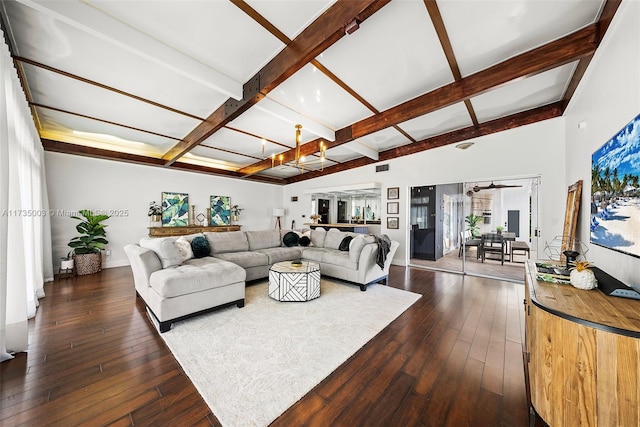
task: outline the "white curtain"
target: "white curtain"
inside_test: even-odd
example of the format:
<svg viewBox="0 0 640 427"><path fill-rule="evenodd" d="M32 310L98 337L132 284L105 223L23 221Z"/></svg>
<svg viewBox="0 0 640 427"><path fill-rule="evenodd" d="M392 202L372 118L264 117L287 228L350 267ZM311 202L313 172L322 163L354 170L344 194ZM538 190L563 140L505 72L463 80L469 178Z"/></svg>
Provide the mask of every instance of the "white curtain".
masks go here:
<svg viewBox="0 0 640 427"><path fill-rule="evenodd" d="M28 344L28 319L35 316L39 298L44 296L44 282L53 280L50 222L44 167L44 152L7 45L0 42L0 362L12 358L10 353L26 351ZM4 41L4 35L0 29L0 35Z"/></svg>

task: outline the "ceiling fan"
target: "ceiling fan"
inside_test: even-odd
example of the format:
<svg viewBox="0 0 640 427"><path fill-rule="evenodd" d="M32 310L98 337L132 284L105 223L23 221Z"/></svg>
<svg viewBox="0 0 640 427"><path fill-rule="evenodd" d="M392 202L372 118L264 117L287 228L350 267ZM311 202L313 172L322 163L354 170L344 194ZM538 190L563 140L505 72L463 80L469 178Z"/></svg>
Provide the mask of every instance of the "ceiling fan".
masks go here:
<svg viewBox="0 0 640 427"><path fill-rule="evenodd" d="M475 185L473 188L473 192L477 192L481 190L490 190L506 188L511 188L522 187L522 185L516 185L500 184L496 184L492 181L490 185L486 186L481 186Z"/></svg>

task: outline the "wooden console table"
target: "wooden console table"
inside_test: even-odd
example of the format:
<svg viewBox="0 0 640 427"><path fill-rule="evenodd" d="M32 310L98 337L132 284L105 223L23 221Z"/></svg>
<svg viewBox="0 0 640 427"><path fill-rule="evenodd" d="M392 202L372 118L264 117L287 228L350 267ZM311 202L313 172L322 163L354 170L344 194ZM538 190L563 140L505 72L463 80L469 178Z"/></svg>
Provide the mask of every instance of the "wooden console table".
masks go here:
<svg viewBox="0 0 640 427"><path fill-rule="evenodd" d="M640 308L640 300L608 296L597 289L587 291L574 288L570 285L549 283L536 280L534 261L527 261L525 276L525 341L524 345L525 374L529 388L531 408L550 426L582 425L587 426L618 426L637 425L640 415Z"/></svg>
<svg viewBox="0 0 640 427"><path fill-rule="evenodd" d="M170 227L149 227L149 237L159 237L176 236L207 232L217 232L240 231L241 227L240 225L231 225L227 226L192 226Z"/></svg>

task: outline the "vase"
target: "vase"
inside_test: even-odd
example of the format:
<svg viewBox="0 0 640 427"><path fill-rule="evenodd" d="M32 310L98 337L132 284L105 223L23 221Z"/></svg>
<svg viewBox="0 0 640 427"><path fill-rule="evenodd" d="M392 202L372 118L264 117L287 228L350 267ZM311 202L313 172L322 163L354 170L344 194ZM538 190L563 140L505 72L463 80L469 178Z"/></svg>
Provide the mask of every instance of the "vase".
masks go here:
<svg viewBox="0 0 640 427"><path fill-rule="evenodd" d="M597 287L597 280L593 271L589 269L585 269L581 271L575 269L570 271L570 282L572 286L579 289L588 290L593 289Z"/></svg>
<svg viewBox="0 0 640 427"><path fill-rule="evenodd" d="M161 215L151 215L150 218L150 227L160 227L161 225Z"/></svg>

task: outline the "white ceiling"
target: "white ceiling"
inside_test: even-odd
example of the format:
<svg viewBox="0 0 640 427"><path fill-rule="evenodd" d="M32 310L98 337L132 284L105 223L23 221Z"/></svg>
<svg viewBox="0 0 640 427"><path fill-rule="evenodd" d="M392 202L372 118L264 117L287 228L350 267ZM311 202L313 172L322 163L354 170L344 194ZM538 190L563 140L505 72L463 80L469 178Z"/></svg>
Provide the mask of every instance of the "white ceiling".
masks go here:
<svg viewBox="0 0 640 427"><path fill-rule="evenodd" d="M244 176L241 170L262 161L264 166L250 173L254 179L276 179L282 182L310 171L345 168L363 156L375 161L388 150L418 143L426 139L561 101L577 68L578 60L566 61L528 78L516 79L467 98L418 116L401 116L356 139L335 136L342 130L354 129L365 120L411 100L589 26L598 20L606 0L539 1L535 0L486 1L482 0L393 0L362 21L358 30L319 50L289 73L287 78L268 90L261 87L266 98L254 103L235 119L219 121L223 126L176 157L167 152L193 131L207 125L204 121L227 103L241 102L243 85L268 65L277 63L283 54L301 54L288 44L293 38L309 39L309 25L322 15L345 5L328 1L94 1L17 1L0 1L0 10L16 61L26 81L27 92L42 140L57 141L55 150L73 152L80 146L92 147L106 158L125 153L151 158L198 164L202 170ZM295 126L302 123L302 142L315 144L319 137L329 148L322 163L318 154L305 156L304 169L290 161L280 165L277 157L295 146ZM455 63L452 68L426 4L436 5L450 43ZM276 156L272 169L270 156Z"/></svg>

